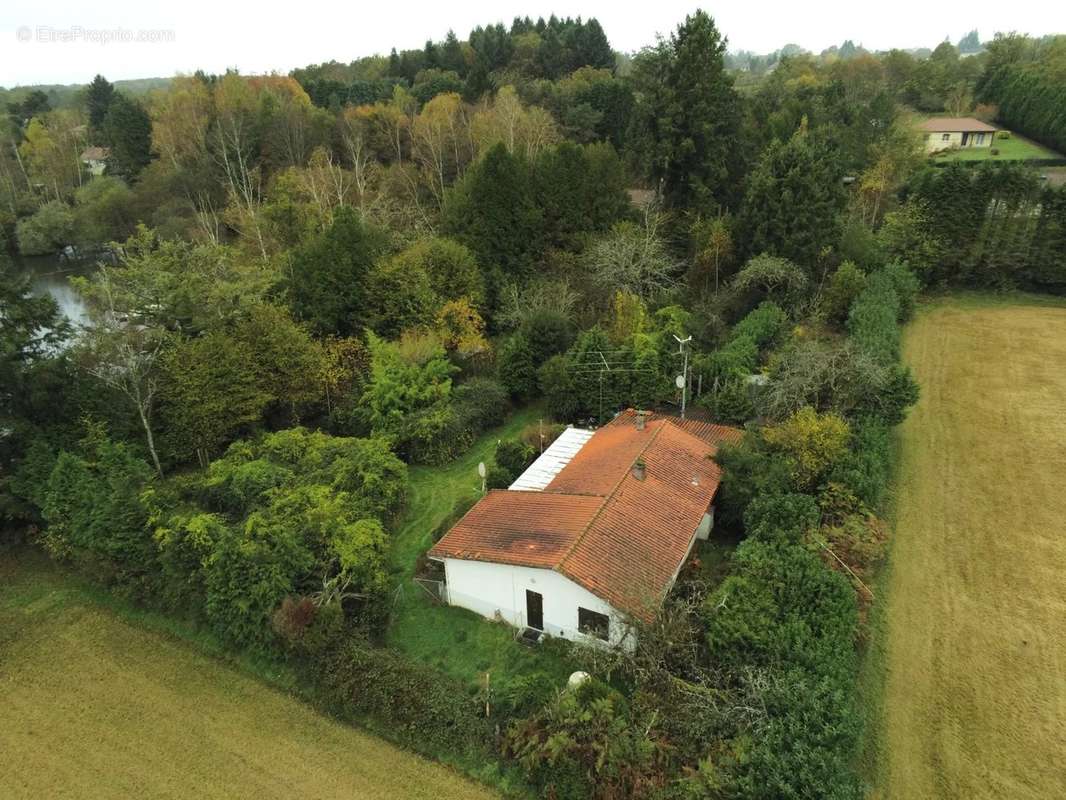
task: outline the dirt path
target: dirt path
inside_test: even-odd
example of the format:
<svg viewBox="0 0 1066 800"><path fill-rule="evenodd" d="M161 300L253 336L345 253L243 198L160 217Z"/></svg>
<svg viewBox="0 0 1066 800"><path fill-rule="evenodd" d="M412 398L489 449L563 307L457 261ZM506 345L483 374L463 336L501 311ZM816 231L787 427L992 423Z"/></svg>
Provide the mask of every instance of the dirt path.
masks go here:
<svg viewBox="0 0 1066 800"><path fill-rule="evenodd" d="M1021 800L1066 797L1066 307L969 297L928 308L907 329L904 354L922 387L922 398L903 427L896 526L884 629L885 667L879 797L890 799L948 798Z"/></svg>

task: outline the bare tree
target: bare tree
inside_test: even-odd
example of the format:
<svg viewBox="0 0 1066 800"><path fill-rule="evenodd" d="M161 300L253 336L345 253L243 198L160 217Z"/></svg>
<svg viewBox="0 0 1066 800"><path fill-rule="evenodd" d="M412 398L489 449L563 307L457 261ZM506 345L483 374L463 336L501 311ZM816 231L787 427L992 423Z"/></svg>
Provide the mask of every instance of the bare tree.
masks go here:
<svg viewBox="0 0 1066 800"><path fill-rule="evenodd" d="M617 291L624 291L646 300L676 285L680 264L672 257L659 232L664 217L649 205L644 212L644 218L641 224L626 222L615 225L613 229L592 244L586 254L586 262L596 283L610 295Z"/></svg>
<svg viewBox="0 0 1066 800"><path fill-rule="evenodd" d="M95 311L93 323L86 328L81 351L84 366L89 373L105 384L120 392L134 407L144 430L147 446L158 475L163 474L153 435L152 418L159 387L158 362L165 338L157 331L142 325L133 324L125 314L115 309L107 267L102 265L98 284L103 288L104 307Z"/></svg>

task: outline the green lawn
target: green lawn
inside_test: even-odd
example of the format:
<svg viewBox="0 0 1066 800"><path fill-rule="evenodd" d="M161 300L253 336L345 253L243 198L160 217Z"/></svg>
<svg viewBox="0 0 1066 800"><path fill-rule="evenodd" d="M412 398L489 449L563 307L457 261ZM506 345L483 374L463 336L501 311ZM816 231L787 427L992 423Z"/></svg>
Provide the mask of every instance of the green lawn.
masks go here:
<svg viewBox="0 0 1066 800"><path fill-rule="evenodd" d="M1060 154L1024 137L1012 132L1010 138L1002 139L997 135L992 147L980 147L955 150L936 156L937 159L946 160L972 161L976 160L1005 161L1052 158L1062 157ZM999 149L999 155L993 156L990 151L994 148Z"/></svg>
<svg viewBox="0 0 1066 800"><path fill-rule="evenodd" d="M401 526L393 537L391 560L398 587L386 643L414 658L472 683L484 682L484 673L490 672L492 686L501 686L516 676L537 672L544 672L562 684L571 670L561 649L551 645L530 648L517 644L513 638L514 629L504 624L494 624L471 612L462 609L437 605L412 579L418 558L432 545L432 533L450 514L459 500L479 494L481 485L476 466L481 461L490 463L498 440L515 437L525 427L543 418L543 411L535 406L518 411L503 425L480 438L470 450L457 460L444 467L413 467L410 472L411 485L408 506Z"/></svg>
<svg viewBox="0 0 1066 800"><path fill-rule="evenodd" d="M216 799L361 798L366 799L485 800L496 795L446 768L323 715L278 688L290 676L271 672L268 664L247 665L273 687L224 661L216 645L167 618L132 608L70 577L33 550L0 555L0 795L6 800L49 798L191 798Z"/></svg>

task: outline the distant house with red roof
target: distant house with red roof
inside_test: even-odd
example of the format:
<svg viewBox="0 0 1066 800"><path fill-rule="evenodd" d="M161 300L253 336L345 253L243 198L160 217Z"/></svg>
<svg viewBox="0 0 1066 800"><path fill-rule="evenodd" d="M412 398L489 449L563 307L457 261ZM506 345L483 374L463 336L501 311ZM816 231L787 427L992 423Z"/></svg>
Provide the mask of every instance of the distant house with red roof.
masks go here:
<svg viewBox="0 0 1066 800"><path fill-rule="evenodd" d="M693 420L682 420L629 410L595 432L570 427L506 490L489 491L427 554L444 565L446 601L529 631L567 638L601 640L616 644L627 638L627 618L651 620L659 608L698 538L707 538L713 524L713 505L722 473L713 459L720 442L740 440L741 430Z"/></svg>
<svg viewBox="0 0 1066 800"><path fill-rule="evenodd" d="M927 153L934 153L942 150L978 147L991 147L997 129L988 123L972 118L933 117L925 120L919 127L924 134L925 148Z"/></svg>

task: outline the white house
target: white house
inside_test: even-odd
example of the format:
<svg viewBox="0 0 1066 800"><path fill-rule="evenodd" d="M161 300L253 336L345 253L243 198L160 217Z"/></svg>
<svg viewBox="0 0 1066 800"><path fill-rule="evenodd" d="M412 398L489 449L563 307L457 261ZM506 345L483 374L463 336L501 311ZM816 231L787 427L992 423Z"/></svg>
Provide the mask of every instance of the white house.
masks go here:
<svg viewBox="0 0 1066 800"><path fill-rule="evenodd" d="M627 618L652 619L698 538L706 538L713 524L713 504L721 473L713 458L718 442L739 440L740 430L689 420L680 420L629 410L596 432L569 428L506 490L489 491L428 553L429 557L444 563L446 601L526 630L534 639L542 632L558 637L620 643L627 636Z"/></svg>
<svg viewBox="0 0 1066 800"><path fill-rule="evenodd" d="M936 117L925 120L919 127L924 134L925 149L928 154L950 149L982 147L991 147L997 129L992 125L973 118L957 118Z"/></svg>
<svg viewBox="0 0 1066 800"><path fill-rule="evenodd" d="M90 146L83 151L80 157L81 162L84 164L92 176L99 176L103 174L106 168L108 160L110 156L110 148L95 146Z"/></svg>

